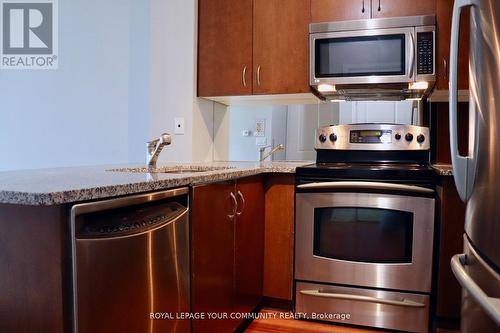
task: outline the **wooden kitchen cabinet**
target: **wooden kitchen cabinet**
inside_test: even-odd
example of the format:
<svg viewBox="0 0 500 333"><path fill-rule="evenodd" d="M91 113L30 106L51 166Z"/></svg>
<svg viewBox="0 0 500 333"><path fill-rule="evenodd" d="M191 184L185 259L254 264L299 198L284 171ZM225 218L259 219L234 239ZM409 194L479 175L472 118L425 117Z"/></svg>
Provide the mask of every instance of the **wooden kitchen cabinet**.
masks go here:
<svg viewBox="0 0 500 333"><path fill-rule="evenodd" d="M308 78L309 68L308 44L309 36L310 8L310 0L254 0L254 69L253 94L271 94L304 93L310 91Z"/></svg>
<svg viewBox="0 0 500 333"><path fill-rule="evenodd" d="M314 23L338 21L362 19L369 19L371 12L371 0L311 0L311 22Z"/></svg>
<svg viewBox="0 0 500 333"><path fill-rule="evenodd" d="M456 190L453 177L448 176L441 178L441 183L438 187L438 191L440 199L440 228L439 261L437 285L437 296L436 313L438 320L446 322L454 321L458 321L460 317L461 307L461 288L451 269L450 262L453 255L463 252L463 238L466 206L461 200Z"/></svg>
<svg viewBox="0 0 500 333"><path fill-rule="evenodd" d="M436 7L437 33L436 39L437 43L436 68L436 88L442 90L448 90L449 80L449 67L450 47L451 31L452 15L454 0L438 0ZM466 8L462 11L461 16L459 44L458 75L458 89L469 90L469 70L468 66L469 58L469 42L470 10Z"/></svg>
<svg viewBox="0 0 500 333"><path fill-rule="evenodd" d="M404 16L427 15L435 15L436 11L436 0L421 0L417 1L413 0L311 0L311 23L363 19Z"/></svg>
<svg viewBox="0 0 500 333"><path fill-rule="evenodd" d="M252 312L260 302L263 294L263 276L264 254L264 185L261 177L238 179L236 183L236 190L239 208L237 214L235 225L235 312Z"/></svg>
<svg viewBox="0 0 500 333"><path fill-rule="evenodd" d="M371 0L371 17L374 18L390 17L405 16L430 15L436 15L436 2L440 2L442 0Z"/></svg>
<svg viewBox="0 0 500 333"><path fill-rule="evenodd" d="M308 35L310 19L310 0L243 0L239 1L227 0L199 0L198 80L198 96L205 97L248 95L253 94L278 94L310 92L308 80L309 56Z"/></svg>
<svg viewBox="0 0 500 333"><path fill-rule="evenodd" d="M273 175L267 177L265 187L265 221L264 274L264 296L274 299L288 301L292 301L293 289L293 260L294 238L294 221L295 199L294 188L295 180L293 175Z"/></svg>
<svg viewBox="0 0 500 333"><path fill-rule="evenodd" d="M264 195L263 182L260 176L233 181L193 187L191 205L192 287L192 312L213 313L248 312L254 310L260 302L262 295L263 270L264 214ZM193 320L193 332L232 332L244 321L229 318L217 320Z"/></svg>
<svg viewBox="0 0 500 333"><path fill-rule="evenodd" d="M191 266L191 288L192 312L213 312L228 313L232 311L233 307L234 253L234 222L227 216L233 212L231 194L234 190L234 182L226 182L193 187L191 199ZM193 332L232 332L236 321L220 319L221 320L193 320Z"/></svg>
<svg viewBox="0 0 500 333"><path fill-rule="evenodd" d="M0 332L13 332L34 333L45 332L58 333L69 332L71 322L68 318L70 311L69 305L71 300L67 293L71 276L69 274L70 260L68 253L70 248L69 239L69 224L67 220L67 211L64 206L54 206L46 207L5 204L0 205Z"/></svg>
<svg viewBox="0 0 500 333"><path fill-rule="evenodd" d="M253 25L252 20L253 0L199 0L198 4L199 22L198 33L199 37L198 44L198 96L205 96L246 95L252 94L252 47Z"/></svg>

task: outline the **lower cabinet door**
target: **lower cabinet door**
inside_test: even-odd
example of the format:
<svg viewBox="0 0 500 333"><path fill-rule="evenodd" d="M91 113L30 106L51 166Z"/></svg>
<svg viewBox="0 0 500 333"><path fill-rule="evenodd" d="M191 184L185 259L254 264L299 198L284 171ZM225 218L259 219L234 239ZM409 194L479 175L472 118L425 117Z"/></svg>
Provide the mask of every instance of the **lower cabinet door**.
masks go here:
<svg viewBox="0 0 500 333"><path fill-rule="evenodd" d="M191 201L191 259L192 265L191 294L192 313L205 313L205 319L193 320L193 333L221 333L232 332L245 320L237 314L250 312L256 308L262 298L264 246L264 191L262 177L256 176L237 181L237 187L234 182L219 183L193 187Z"/></svg>
<svg viewBox="0 0 500 333"><path fill-rule="evenodd" d="M238 313L245 313L253 311L261 300L263 292L263 272L264 250L264 190L262 177L258 176L256 177L246 178L237 181L236 194L238 202L237 218L235 224L235 287L234 302L235 306L234 311ZM239 325L244 320L239 320Z"/></svg>
<svg viewBox="0 0 500 333"><path fill-rule="evenodd" d="M234 221L228 215L232 214L234 202L230 195L234 190L235 182L226 182L193 187L191 201L191 253L192 313L199 313L219 315L232 313L234 306L234 299L233 295L234 285ZM206 316L204 320L193 320L193 333L207 333L218 332L222 333L233 332L236 324L235 320L228 319L221 317L217 319L208 319Z"/></svg>

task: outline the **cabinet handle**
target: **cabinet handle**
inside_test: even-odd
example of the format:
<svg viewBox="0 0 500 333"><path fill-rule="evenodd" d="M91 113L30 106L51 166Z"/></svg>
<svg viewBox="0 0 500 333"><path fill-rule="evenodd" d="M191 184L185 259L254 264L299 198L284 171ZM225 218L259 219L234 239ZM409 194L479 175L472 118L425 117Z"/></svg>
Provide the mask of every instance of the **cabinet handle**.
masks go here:
<svg viewBox="0 0 500 333"><path fill-rule="evenodd" d="M445 58L443 58L444 74L445 80L448 80L448 69L447 62Z"/></svg>
<svg viewBox="0 0 500 333"><path fill-rule="evenodd" d="M246 205L246 203L243 195L241 191L238 191L237 194L238 197L240 197L242 203L242 207L240 211L241 212L236 212L236 215L239 216L244 212Z"/></svg>
<svg viewBox="0 0 500 333"><path fill-rule="evenodd" d="M378 0L378 9L377 9L379 13L381 10L381 0Z"/></svg>
<svg viewBox="0 0 500 333"><path fill-rule="evenodd" d="M230 220L234 219L234 218L237 213L237 201L236 197L232 191L230 194L230 198L232 199L233 203L233 207L232 214L229 214L228 216Z"/></svg>
<svg viewBox="0 0 500 333"><path fill-rule="evenodd" d="M365 11L365 0L362 0L362 13L366 12Z"/></svg>
<svg viewBox="0 0 500 333"><path fill-rule="evenodd" d="M243 69L242 76L242 82L244 87L246 87L247 86L246 81L246 76L247 66L245 65Z"/></svg>
<svg viewBox="0 0 500 333"><path fill-rule="evenodd" d="M259 87L261 84L260 79L260 75L261 67L259 64L257 71L257 83Z"/></svg>

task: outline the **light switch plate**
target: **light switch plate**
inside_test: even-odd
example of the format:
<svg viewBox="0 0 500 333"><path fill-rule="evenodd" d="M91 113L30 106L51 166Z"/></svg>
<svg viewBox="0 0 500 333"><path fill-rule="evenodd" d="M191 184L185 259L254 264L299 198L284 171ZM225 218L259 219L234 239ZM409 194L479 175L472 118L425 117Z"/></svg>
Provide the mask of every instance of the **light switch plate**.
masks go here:
<svg viewBox="0 0 500 333"><path fill-rule="evenodd" d="M174 118L174 133L178 135L181 135L185 134L185 119L182 117L178 117Z"/></svg>

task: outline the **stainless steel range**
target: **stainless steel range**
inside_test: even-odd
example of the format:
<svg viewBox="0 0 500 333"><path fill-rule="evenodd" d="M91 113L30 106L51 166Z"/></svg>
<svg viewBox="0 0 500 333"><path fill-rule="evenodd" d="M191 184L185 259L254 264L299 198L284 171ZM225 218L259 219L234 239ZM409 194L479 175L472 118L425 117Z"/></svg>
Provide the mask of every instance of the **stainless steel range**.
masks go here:
<svg viewBox="0 0 500 333"><path fill-rule="evenodd" d="M434 174L429 164L429 129L424 127L388 124L358 124L323 127L317 130L317 163L297 169L296 188L296 236L295 263L296 311L306 313L310 319L320 319L351 324L415 332L426 332L428 328L432 272L435 200Z"/></svg>

